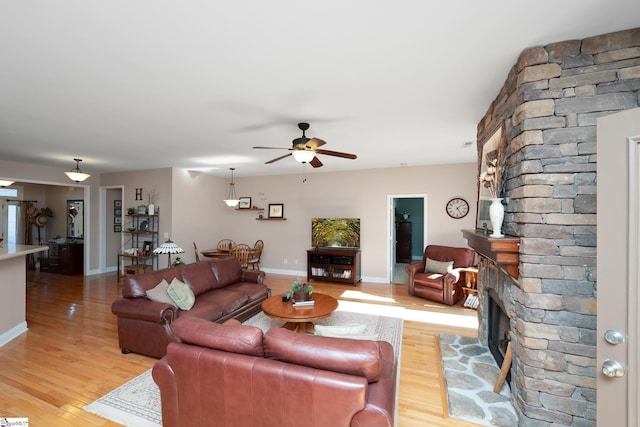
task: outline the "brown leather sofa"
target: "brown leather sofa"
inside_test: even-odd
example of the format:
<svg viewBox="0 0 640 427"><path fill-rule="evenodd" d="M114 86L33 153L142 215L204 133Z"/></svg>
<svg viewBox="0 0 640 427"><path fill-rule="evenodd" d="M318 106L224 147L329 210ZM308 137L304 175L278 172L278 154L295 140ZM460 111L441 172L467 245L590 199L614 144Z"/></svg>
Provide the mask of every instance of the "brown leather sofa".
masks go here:
<svg viewBox="0 0 640 427"><path fill-rule="evenodd" d="M276 327L263 334L260 328L242 325L233 320L220 325L186 315L173 322L172 329L182 342L169 344L166 356L153 366L153 377L160 390L163 426L199 426L324 427L328 426L389 427L395 424L397 367L393 347L387 342L324 337L302 334Z"/></svg>
<svg viewBox="0 0 640 427"><path fill-rule="evenodd" d="M123 279L122 298L115 301L112 305L112 311L117 317L119 345L123 353L133 352L159 358L165 356L168 343L177 341L169 327L173 321L185 315L194 316L212 322L223 322L232 318L242 321L261 311L261 304L270 294L269 288L263 283L265 272L242 270L239 261L235 258L211 260L148 272L144 274L128 276ZM156 286L164 279L169 283L175 278L183 282L192 290L195 296L195 303L190 310L182 310L168 303L153 301L147 298L146 292Z"/></svg>
<svg viewBox="0 0 640 427"><path fill-rule="evenodd" d="M464 281L464 274L459 269L473 266L475 261L475 253L472 249L433 245L428 245L425 249L421 262L410 264L405 267L408 277L409 294L449 305L455 305L462 297L462 285ZM429 264L439 267L448 262L453 262L452 267L443 271L437 268L427 269Z"/></svg>

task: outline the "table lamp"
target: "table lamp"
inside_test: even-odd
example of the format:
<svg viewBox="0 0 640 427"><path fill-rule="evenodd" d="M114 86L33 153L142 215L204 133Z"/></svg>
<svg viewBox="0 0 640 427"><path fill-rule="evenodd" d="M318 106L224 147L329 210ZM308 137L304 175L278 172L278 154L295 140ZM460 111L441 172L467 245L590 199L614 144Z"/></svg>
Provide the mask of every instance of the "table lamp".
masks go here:
<svg viewBox="0 0 640 427"><path fill-rule="evenodd" d="M185 251L169 239L163 243L157 248L153 250L153 254L168 254L168 268L171 267L171 254L185 253Z"/></svg>

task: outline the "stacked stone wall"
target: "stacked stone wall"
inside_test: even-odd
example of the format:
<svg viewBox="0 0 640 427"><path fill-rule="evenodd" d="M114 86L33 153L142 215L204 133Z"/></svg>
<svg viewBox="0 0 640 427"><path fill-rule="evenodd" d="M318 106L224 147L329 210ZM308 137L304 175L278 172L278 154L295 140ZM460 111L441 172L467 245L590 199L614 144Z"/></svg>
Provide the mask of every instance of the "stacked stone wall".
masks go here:
<svg viewBox="0 0 640 427"><path fill-rule="evenodd" d="M511 319L514 353L511 388L520 426L595 426L596 412L596 171L596 121L599 117L639 106L640 90L640 28L578 40L571 40L528 49L522 53L509 74L503 87L478 127L478 141L486 140L492 131L504 121L506 132L505 144L501 149L503 192L506 204L503 232L520 238L520 276L517 282L486 260L480 262L479 287L484 290L496 288ZM484 304L481 300L479 313L482 336L486 337Z"/></svg>

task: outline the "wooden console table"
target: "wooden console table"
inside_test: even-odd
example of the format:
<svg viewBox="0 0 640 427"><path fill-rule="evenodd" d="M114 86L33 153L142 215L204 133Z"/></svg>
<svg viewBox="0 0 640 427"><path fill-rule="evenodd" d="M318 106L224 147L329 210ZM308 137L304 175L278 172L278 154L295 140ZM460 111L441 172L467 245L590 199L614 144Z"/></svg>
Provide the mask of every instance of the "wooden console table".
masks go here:
<svg viewBox="0 0 640 427"><path fill-rule="evenodd" d="M307 280L315 280L348 283L354 285L361 280L360 259L360 249L334 248L315 248L307 251Z"/></svg>

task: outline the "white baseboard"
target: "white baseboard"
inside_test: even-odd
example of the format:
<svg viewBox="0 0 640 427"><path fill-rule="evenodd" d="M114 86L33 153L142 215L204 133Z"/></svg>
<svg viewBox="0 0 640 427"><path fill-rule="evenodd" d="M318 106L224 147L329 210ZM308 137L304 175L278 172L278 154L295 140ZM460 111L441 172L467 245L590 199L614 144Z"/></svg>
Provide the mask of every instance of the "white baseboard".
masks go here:
<svg viewBox="0 0 640 427"><path fill-rule="evenodd" d="M0 335L0 348L6 344L15 338L28 330L26 320L17 325Z"/></svg>

